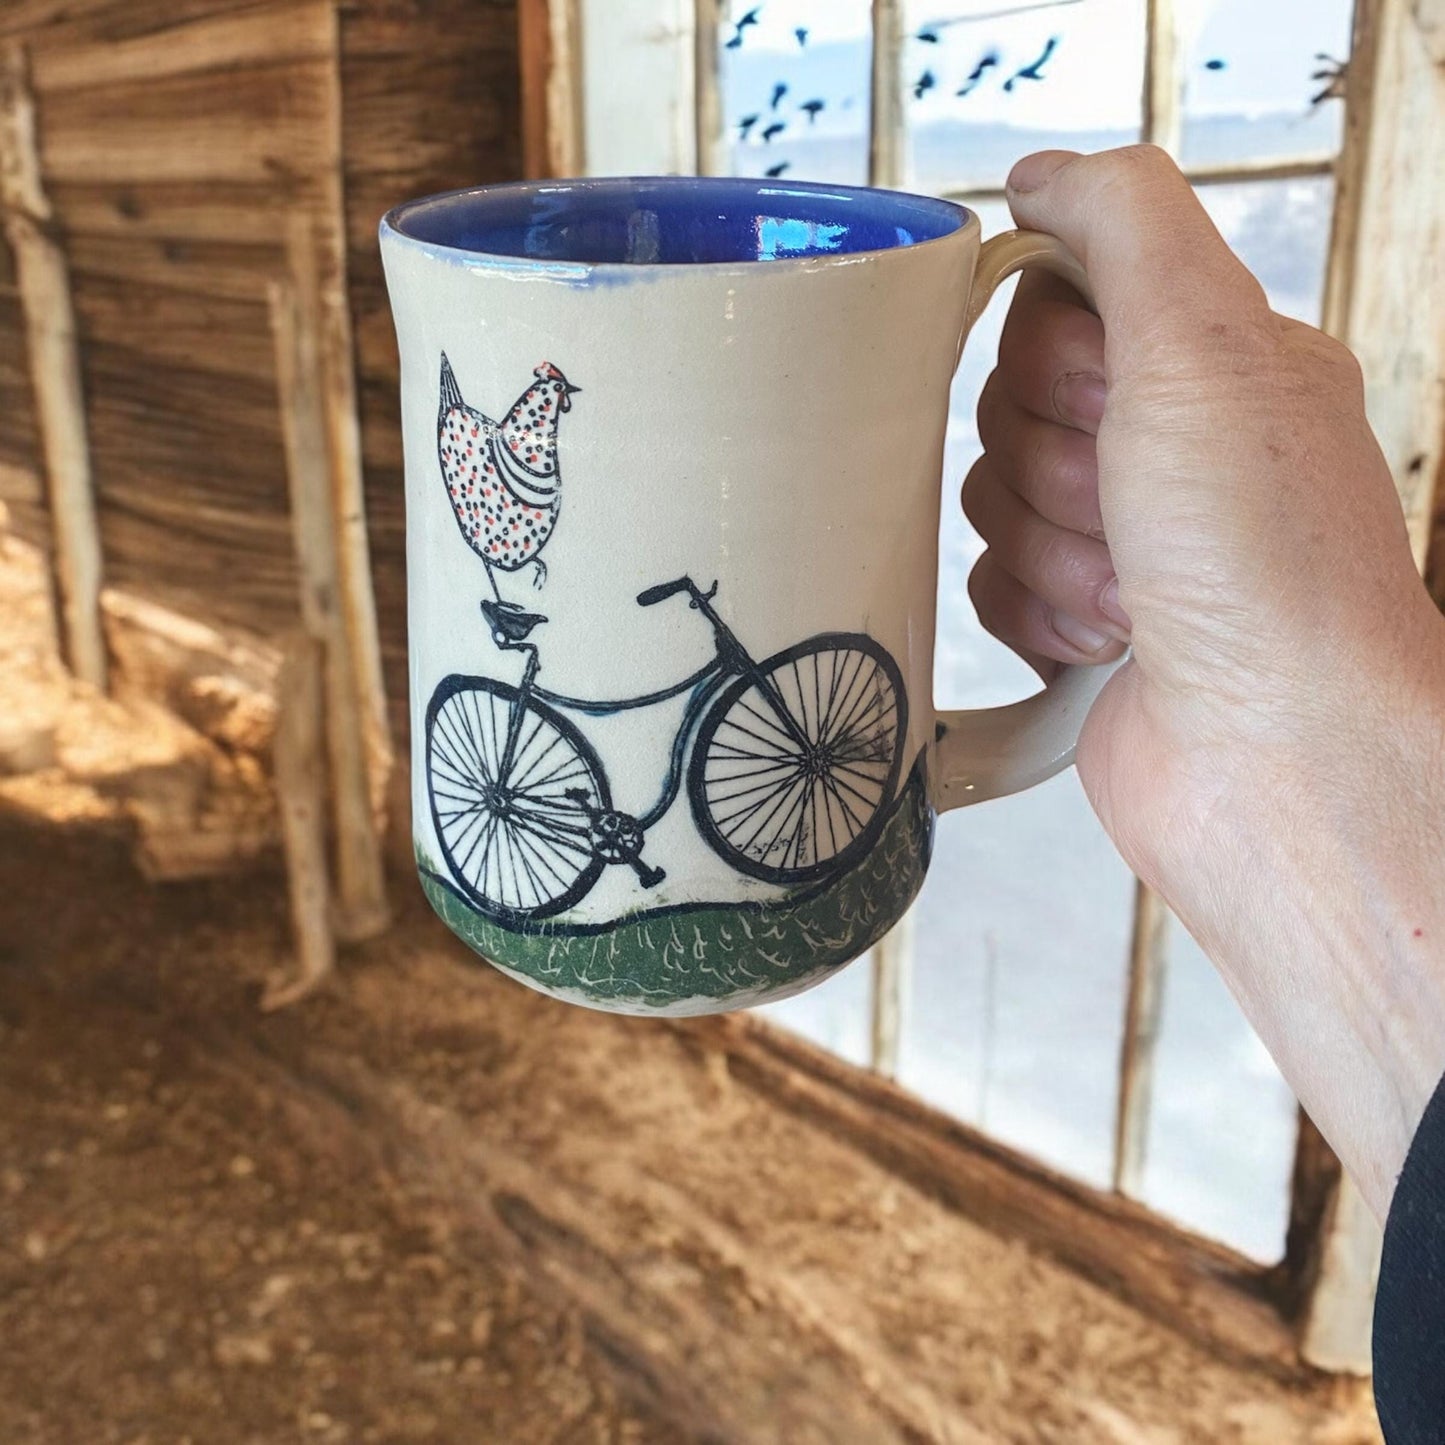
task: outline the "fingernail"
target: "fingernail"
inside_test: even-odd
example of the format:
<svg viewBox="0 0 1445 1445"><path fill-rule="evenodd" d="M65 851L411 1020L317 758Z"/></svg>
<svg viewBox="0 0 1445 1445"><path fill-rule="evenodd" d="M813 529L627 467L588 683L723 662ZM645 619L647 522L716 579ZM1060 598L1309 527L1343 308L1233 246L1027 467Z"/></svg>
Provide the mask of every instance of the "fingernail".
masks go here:
<svg viewBox="0 0 1445 1445"><path fill-rule="evenodd" d="M1052 625L1055 632L1071 647L1086 655L1096 655L1109 645L1112 639L1063 611L1055 610L1052 615Z"/></svg>
<svg viewBox="0 0 1445 1445"><path fill-rule="evenodd" d="M1103 378L1091 373L1068 373L1055 383L1052 400L1055 410L1062 420L1074 425L1096 425L1102 420L1106 402L1107 388Z"/></svg>
<svg viewBox="0 0 1445 1445"><path fill-rule="evenodd" d="M1100 610L1127 634L1132 633L1132 621L1127 612L1122 608L1119 597L1119 584L1116 577L1106 587L1100 598Z"/></svg>
<svg viewBox="0 0 1445 1445"><path fill-rule="evenodd" d="M1064 150L1045 150L1028 155L1017 162L1010 172L1006 185L1009 191L1018 194L1025 194L1040 188L1060 169L1070 161L1077 158L1078 153Z"/></svg>

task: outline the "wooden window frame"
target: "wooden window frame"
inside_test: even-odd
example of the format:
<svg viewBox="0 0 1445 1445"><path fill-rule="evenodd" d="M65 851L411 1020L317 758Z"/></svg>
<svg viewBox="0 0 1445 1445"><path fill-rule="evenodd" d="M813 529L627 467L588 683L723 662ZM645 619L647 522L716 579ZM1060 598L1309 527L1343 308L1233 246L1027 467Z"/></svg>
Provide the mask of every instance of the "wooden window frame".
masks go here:
<svg viewBox="0 0 1445 1445"><path fill-rule="evenodd" d="M869 1071L746 1014L672 1026L727 1059L734 1074L861 1148L987 1227L1022 1238L1222 1355L1295 1377L1315 1368L1364 1374L1369 1368L1369 1326L1379 1245L1378 1227L1310 1121L1301 1115L1285 1257L1269 1267L1174 1225L1136 1201L1145 1159L1166 955L1167 909L1142 883L1137 891L1127 968L1126 1015L1119 1059L1112 1189L1098 1190L1062 1176L926 1104L894 1083L912 945L909 921L873 950ZM1424 566L1436 486L1445 456L1445 298L1425 284L1429 258L1445 245L1445 210L1428 178L1445 172L1445 0L1356 0L1343 141L1339 156L1312 154L1184 170L1195 186L1327 176L1336 181L1322 324L1361 354L1373 420L1398 483L1417 560ZM520 0L525 148L529 173L544 177L584 172L578 0ZM895 187L906 182L901 66L904 0L871 0L874 43L868 147L870 184ZM1177 155L1184 117L1174 0L1147 0L1141 136ZM724 168L718 39L723 0L694 0L692 39L697 172L716 173ZM937 193L965 202L1003 199L1001 188L953 187Z"/></svg>

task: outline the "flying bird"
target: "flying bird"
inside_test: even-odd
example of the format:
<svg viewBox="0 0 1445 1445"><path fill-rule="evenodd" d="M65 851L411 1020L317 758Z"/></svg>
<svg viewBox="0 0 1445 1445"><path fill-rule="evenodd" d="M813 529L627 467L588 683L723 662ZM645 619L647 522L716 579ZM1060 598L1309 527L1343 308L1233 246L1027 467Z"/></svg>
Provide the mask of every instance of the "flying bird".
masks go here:
<svg viewBox="0 0 1445 1445"><path fill-rule="evenodd" d="M558 426L580 388L572 385L557 367L546 361L534 369L534 379L500 422L465 404L448 358L441 355L438 454L450 505L465 541L484 562L492 589L500 601L494 571L515 572L528 565L535 567L534 586L541 587L547 570L539 555L556 527L560 505Z"/></svg>
<svg viewBox="0 0 1445 1445"><path fill-rule="evenodd" d="M734 34L726 43L726 48L733 49L740 49L743 43L744 33L747 28L758 25L759 15L758 7L745 13L739 20L735 22Z"/></svg>
<svg viewBox="0 0 1445 1445"><path fill-rule="evenodd" d="M999 64L999 57L996 52L990 51L980 58L978 62L966 78L966 82L955 94L960 97L964 97L977 87L988 71Z"/></svg>
<svg viewBox="0 0 1445 1445"><path fill-rule="evenodd" d="M775 179L780 177L790 168L791 162L784 161L776 164L768 168L764 173L767 178Z"/></svg>
<svg viewBox="0 0 1445 1445"><path fill-rule="evenodd" d="M808 28L804 27L797 27L794 32L796 38L800 48L806 46L809 34Z"/></svg>
<svg viewBox="0 0 1445 1445"><path fill-rule="evenodd" d="M799 108L809 116L809 123L812 124L816 122L817 115L825 108L825 101L820 98L810 100L802 104Z"/></svg>
<svg viewBox="0 0 1445 1445"><path fill-rule="evenodd" d="M788 92L788 87L786 83L782 82L777 82L774 86L771 97L770 104L771 109L776 110L782 99Z"/></svg>
<svg viewBox="0 0 1445 1445"><path fill-rule="evenodd" d="M919 31L915 38L922 43L939 44L939 36L936 30L929 28L924 28Z"/></svg>
<svg viewBox="0 0 1445 1445"><path fill-rule="evenodd" d="M921 100L927 92L934 88L937 80L931 69L923 72L913 84L913 96L915 100Z"/></svg>
<svg viewBox="0 0 1445 1445"><path fill-rule="evenodd" d="M740 138L744 140L748 139L750 132L761 117L755 113L741 118L739 122L739 130Z"/></svg>
<svg viewBox="0 0 1445 1445"><path fill-rule="evenodd" d="M1048 39L1043 51L1034 61L1018 70L1003 84L1004 92L1012 92L1017 81L1021 80L1040 81L1045 79L1042 69L1058 47L1059 39L1056 35Z"/></svg>
<svg viewBox="0 0 1445 1445"><path fill-rule="evenodd" d="M777 121L766 127L761 133L762 139L765 143L770 143L779 134L786 129L786 123L782 121Z"/></svg>

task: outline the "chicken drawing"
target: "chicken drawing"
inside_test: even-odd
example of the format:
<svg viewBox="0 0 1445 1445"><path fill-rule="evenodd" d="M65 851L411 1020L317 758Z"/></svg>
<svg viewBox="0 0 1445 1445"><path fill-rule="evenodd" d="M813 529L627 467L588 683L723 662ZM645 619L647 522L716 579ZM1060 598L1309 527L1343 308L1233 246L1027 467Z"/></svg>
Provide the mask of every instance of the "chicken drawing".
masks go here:
<svg viewBox="0 0 1445 1445"><path fill-rule="evenodd" d="M549 361L535 368L533 381L499 422L465 403L446 354L441 355L438 453L451 507L465 540L486 564L488 578L500 602L494 571L515 572L528 565L535 567L534 586L541 587L547 572L540 555L556 526L560 505L558 426L561 415L571 409L571 397L580 391Z"/></svg>

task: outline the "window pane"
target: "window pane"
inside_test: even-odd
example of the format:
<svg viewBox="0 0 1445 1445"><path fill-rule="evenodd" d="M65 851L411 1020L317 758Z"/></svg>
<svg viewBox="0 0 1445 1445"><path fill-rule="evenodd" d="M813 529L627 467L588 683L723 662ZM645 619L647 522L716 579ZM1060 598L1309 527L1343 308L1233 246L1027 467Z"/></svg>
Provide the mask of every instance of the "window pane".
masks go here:
<svg viewBox="0 0 1445 1445"><path fill-rule="evenodd" d="M1181 926L1171 925L1169 959L1155 1069L1154 1098L1142 1190L1143 1201L1192 1228L1225 1241L1260 1260L1272 1263L1283 1255L1297 1117L1292 1095L1212 965Z"/></svg>
<svg viewBox="0 0 1445 1445"><path fill-rule="evenodd" d="M900 1050L900 1079L932 1103L1078 1176L1103 1185L1110 1175L1116 1064L1123 1013L1124 969L1132 917L1133 881L1092 814L1072 772L1026 794L953 813L940 820L934 863L917 908L916 952ZM1037 689L1037 678L1022 662L982 632L968 600L965 580L982 547L957 507L958 483L979 449L973 420L977 395L996 357L1006 297L989 308L969 344L954 392L942 511L939 630L934 682L942 706L985 706L1017 699ZM978 208L986 236L1009 226L1006 207L988 203Z"/></svg>
<svg viewBox="0 0 1445 1445"><path fill-rule="evenodd" d="M793 1031L856 1065L867 1066L870 1062L871 1008L871 966L869 956L853 962L828 981L792 998L761 1006L754 1011L771 1021Z"/></svg>
<svg viewBox="0 0 1445 1445"><path fill-rule="evenodd" d="M1199 187L1200 198L1228 243L1263 284L1273 308L1309 324L1319 324L1335 187L1331 176Z"/></svg>
<svg viewBox="0 0 1445 1445"><path fill-rule="evenodd" d="M871 83L871 8L869 0L729 0L719 32L723 120L733 174L752 176L785 175L791 178L863 185L868 179L869 117Z"/></svg>
<svg viewBox="0 0 1445 1445"><path fill-rule="evenodd" d="M1051 145L1091 151L1139 139L1144 55L1144 0L1070 0L1066 3L1027 4L1005 0L906 0L903 85L911 184L923 189L998 187L1018 157Z"/></svg>
<svg viewBox="0 0 1445 1445"><path fill-rule="evenodd" d="M1329 70L1349 56L1352 0L1244 0L1179 0L1184 76L1182 157L1185 163L1207 165L1336 151L1341 139L1342 105L1331 98L1314 106L1312 99L1329 88L1329 77L1313 79L1315 72Z"/></svg>

